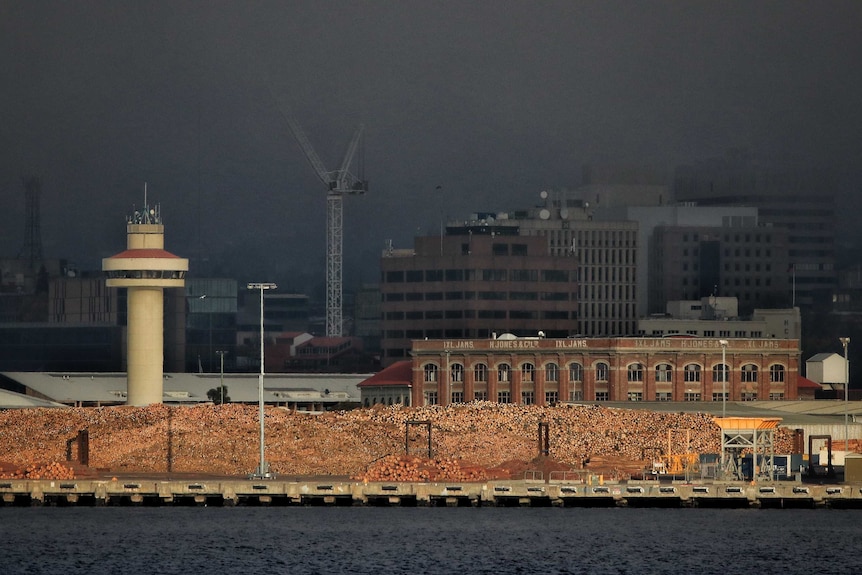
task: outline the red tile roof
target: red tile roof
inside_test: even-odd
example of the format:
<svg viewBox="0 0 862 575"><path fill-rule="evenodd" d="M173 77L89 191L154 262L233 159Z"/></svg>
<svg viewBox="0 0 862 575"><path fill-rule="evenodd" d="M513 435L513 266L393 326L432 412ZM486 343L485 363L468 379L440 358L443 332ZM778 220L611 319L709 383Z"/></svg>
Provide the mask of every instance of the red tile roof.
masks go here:
<svg viewBox="0 0 862 575"><path fill-rule="evenodd" d="M408 387L412 386L412 360L402 360L391 365L369 378L359 383L357 387L388 386L395 386Z"/></svg>
<svg viewBox="0 0 862 575"><path fill-rule="evenodd" d="M822 385L802 376L798 376L797 381L797 389L822 389Z"/></svg>
<svg viewBox="0 0 862 575"><path fill-rule="evenodd" d="M144 258L148 259L155 258L165 258L163 259L179 258L180 257L161 249L130 249L114 255L108 259L139 259Z"/></svg>

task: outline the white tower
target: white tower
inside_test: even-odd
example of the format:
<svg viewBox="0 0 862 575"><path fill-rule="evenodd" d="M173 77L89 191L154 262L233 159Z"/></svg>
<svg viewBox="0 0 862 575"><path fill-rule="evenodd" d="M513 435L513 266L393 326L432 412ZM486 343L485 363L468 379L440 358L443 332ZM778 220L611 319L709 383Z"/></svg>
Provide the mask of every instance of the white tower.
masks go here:
<svg viewBox="0 0 862 575"><path fill-rule="evenodd" d="M127 405L141 406L163 402L164 335L163 316L164 288L183 288L189 261L164 250L164 229L158 204L153 209L146 205L146 196L143 210L136 210L127 221L127 250L103 260L103 270L107 275L106 286L111 287L124 287L128 289L127 306L128 310L127 333Z"/></svg>

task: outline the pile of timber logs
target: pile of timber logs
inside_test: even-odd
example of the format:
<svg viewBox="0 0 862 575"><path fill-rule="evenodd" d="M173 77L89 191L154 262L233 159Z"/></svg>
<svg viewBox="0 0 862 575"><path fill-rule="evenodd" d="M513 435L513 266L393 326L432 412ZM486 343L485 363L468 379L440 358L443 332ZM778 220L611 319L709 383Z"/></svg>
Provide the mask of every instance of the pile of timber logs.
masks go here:
<svg viewBox="0 0 862 575"><path fill-rule="evenodd" d="M271 407L265 408L265 459L278 476L309 475L360 476L389 454L422 454L429 459L446 461L446 474L465 473L450 462L469 462L477 468L474 475L502 466L522 470L527 467L508 462L530 462L539 455L539 423L548 425L548 458L572 469L582 469L591 458L610 457L620 461L644 461L648 454L719 453L720 432L712 417L702 413L669 413L607 408L593 405L548 407L474 402L463 405L414 407L386 406L312 414ZM119 473L201 473L243 477L258 467L259 429L258 406L237 404L205 405L194 406L104 407L100 408L26 409L0 411L0 460L21 469L41 461L66 461L79 455L68 448L81 430L89 432L89 468ZM775 436L775 453L792 453L793 433L780 427ZM428 422L416 426L407 422Z"/></svg>
<svg viewBox="0 0 862 575"><path fill-rule="evenodd" d="M414 456L401 456L391 455L383 458L374 463L365 473L354 475L351 479L367 482L389 481L406 482L438 482L442 481L465 482L472 482L485 481L489 479L489 474L487 470L477 466L462 466L458 460L450 458L444 459L431 459Z"/></svg>
<svg viewBox="0 0 862 575"><path fill-rule="evenodd" d="M73 468L57 462L40 464L32 464L20 469L0 473L0 478L5 479L43 479L66 480L75 479L75 472Z"/></svg>

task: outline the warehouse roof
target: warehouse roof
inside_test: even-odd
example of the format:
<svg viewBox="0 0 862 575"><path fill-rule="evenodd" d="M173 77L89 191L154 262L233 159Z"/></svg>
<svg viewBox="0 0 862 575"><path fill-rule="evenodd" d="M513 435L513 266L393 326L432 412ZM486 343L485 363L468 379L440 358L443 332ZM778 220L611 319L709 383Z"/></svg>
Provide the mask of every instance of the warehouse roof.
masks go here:
<svg viewBox="0 0 862 575"><path fill-rule="evenodd" d="M125 373L35 372L2 372L2 376L42 396L66 405L111 405L125 402L127 389L127 377ZM296 402L326 404L360 402L360 397L357 384L368 378L370 374L265 374L264 379L264 402L269 403L291 403ZM231 402L256 403L259 399L259 374L224 374L223 379L219 373L165 373L163 382L163 402L168 403L180 403L189 404L209 402L207 392L220 386L223 381Z"/></svg>

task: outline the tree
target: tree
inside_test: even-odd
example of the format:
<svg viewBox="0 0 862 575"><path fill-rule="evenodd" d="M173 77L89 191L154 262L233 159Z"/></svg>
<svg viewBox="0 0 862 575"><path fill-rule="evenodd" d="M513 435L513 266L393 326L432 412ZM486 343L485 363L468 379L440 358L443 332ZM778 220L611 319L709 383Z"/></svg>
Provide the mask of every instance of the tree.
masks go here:
<svg viewBox="0 0 862 575"><path fill-rule="evenodd" d="M228 394L227 386L222 385L216 388L211 389L207 391L207 396L213 403L218 405L224 403L230 402L230 398Z"/></svg>

